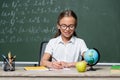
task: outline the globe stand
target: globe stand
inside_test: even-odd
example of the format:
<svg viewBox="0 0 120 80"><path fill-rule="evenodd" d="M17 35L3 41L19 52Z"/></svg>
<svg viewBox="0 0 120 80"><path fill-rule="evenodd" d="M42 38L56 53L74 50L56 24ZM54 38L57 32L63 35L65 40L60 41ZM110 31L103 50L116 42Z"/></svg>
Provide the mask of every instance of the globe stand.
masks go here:
<svg viewBox="0 0 120 80"><path fill-rule="evenodd" d="M92 67L94 66L90 66L90 68L86 71L95 71L97 70Z"/></svg>

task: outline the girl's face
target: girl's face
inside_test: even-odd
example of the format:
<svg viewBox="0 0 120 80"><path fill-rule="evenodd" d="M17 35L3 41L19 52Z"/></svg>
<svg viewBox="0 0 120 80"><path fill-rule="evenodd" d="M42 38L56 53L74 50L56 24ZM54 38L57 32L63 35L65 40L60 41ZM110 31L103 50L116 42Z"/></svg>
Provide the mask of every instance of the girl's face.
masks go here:
<svg viewBox="0 0 120 80"><path fill-rule="evenodd" d="M67 17L63 17L60 21L58 25L58 29L60 29L62 38L65 38L70 39L73 34L75 30L75 19L73 17L69 17L65 16Z"/></svg>

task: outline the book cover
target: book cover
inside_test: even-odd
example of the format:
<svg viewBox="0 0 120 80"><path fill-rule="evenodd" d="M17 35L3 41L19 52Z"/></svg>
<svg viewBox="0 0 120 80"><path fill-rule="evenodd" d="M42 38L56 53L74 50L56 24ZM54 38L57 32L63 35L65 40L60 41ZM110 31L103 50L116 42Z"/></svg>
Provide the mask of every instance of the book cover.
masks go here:
<svg viewBox="0 0 120 80"><path fill-rule="evenodd" d="M120 73L120 65L115 65L111 66L111 72L114 73Z"/></svg>
<svg viewBox="0 0 120 80"><path fill-rule="evenodd" d="M43 66L34 66L36 67L32 66L27 66L23 68L28 71L29 70L41 70L39 71L49 70L49 69Z"/></svg>

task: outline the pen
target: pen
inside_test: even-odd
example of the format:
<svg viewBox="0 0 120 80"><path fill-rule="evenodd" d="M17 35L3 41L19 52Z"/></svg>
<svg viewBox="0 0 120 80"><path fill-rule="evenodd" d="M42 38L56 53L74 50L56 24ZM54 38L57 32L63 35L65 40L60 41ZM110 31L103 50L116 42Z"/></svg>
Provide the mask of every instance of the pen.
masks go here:
<svg viewBox="0 0 120 80"><path fill-rule="evenodd" d="M56 58L52 57L55 61L58 61Z"/></svg>
<svg viewBox="0 0 120 80"><path fill-rule="evenodd" d="M11 65L12 62L12 56L10 51L8 54L8 58Z"/></svg>
<svg viewBox="0 0 120 80"><path fill-rule="evenodd" d="M2 56L6 61L9 65L11 69L13 68L9 61L7 59L3 54Z"/></svg>
<svg viewBox="0 0 120 80"><path fill-rule="evenodd" d="M10 51L8 54L8 58L11 59L12 58L11 53Z"/></svg>
<svg viewBox="0 0 120 80"><path fill-rule="evenodd" d="M13 56L12 61L15 60L16 56L17 55Z"/></svg>

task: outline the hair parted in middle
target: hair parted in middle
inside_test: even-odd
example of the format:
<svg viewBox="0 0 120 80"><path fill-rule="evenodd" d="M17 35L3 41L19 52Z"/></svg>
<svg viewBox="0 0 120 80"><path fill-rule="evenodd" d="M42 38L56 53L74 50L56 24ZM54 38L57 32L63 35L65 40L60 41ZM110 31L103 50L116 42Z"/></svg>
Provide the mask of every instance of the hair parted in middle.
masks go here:
<svg viewBox="0 0 120 80"><path fill-rule="evenodd" d="M64 17L73 17L75 20L75 28L77 25L77 17L75 13L71 10L66 10L62 12L61 12L59 16L58 15L57 24L59 25L60 20ZM55 35L54 38L55 36L55 38L61 34L60 30L58 28L58 30ZM76 32L74 31L73 35L76 36L77 36Z"/></svg>

